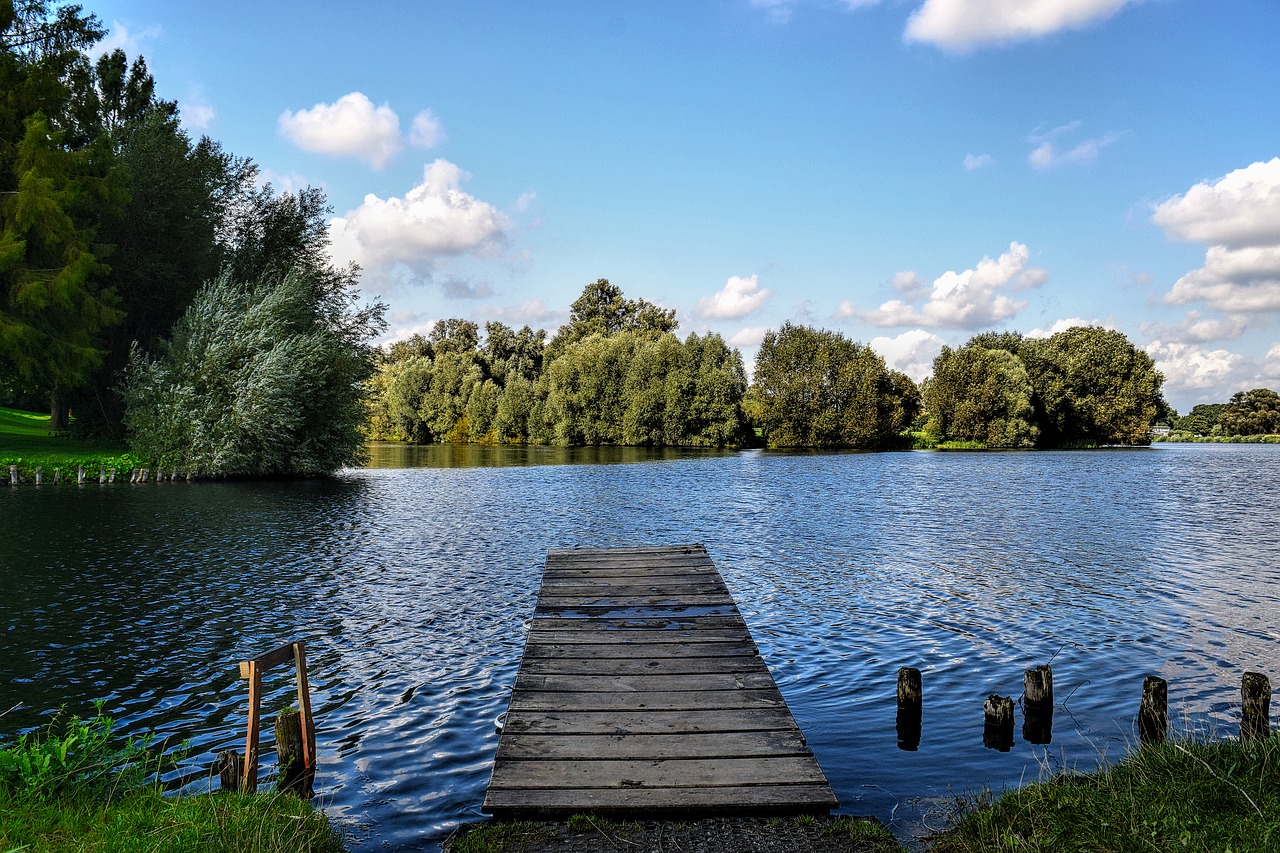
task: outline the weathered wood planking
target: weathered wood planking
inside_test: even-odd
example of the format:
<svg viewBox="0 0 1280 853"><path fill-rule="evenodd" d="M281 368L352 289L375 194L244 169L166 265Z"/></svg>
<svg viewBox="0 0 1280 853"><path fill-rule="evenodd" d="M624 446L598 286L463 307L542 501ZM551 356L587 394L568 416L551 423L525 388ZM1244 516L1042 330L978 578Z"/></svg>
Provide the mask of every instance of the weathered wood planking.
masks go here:
<svg viewBox="0 0 1280 853"><path fill-rule="evenodd" d="M548 553L540 593L507 714L483 808L498 817L551 816L587 811L625 814L772 813L827 812L838 803L771 677L721 576L702 545L645 548L552 550Z"/></svg>

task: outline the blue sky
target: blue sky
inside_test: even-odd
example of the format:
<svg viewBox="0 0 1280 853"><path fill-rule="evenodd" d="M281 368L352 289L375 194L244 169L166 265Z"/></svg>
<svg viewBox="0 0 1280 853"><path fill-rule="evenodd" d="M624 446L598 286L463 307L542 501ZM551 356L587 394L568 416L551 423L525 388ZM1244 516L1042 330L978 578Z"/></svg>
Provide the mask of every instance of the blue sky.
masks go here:
<svg viewBox="0 0 1280 853"><path fill-rule="evenodd" d="M1166 395L1180 411L1254 387L1280 387L1280 3L1268 0L687 0L683 2L261 2L179 3L144 0L90 0L86 4L112 31L106 45L146 56L162 96L179 100L187 127L255 160L276 187L321 186L333 204L333 253L363 266L363 288L389 303L390 338L428 329L437 318L460 317L555 329L587 282L607 277L627 294L677 308L681 332L717 330L752 359L762 332L789 320L830 328L877 347L891 365L921 379L939 348L991 328L1045 334L1079 322L1118 328L1151 354L1166 376Z"/></svg>

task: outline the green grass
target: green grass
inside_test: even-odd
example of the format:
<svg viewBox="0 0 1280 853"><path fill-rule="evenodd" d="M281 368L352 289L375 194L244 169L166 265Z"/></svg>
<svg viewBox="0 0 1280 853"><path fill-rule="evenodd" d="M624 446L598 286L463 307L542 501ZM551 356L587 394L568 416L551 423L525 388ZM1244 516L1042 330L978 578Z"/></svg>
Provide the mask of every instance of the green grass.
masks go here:
<svg viewBox="0 0 1280 853"><path fill-rule="evenodd" d="M449 839L445 846L449 853L502 853L509 850L518 850L526 842L544 841L555 837L555 832L540 823L529 821L493 821L468 827L458 834Z"/></svg>
<svg viewBox="0 0 1280 853"><path fill-rule="evenodd" d="M154 788L124 792L104 802L91 799L22 797L0 792L0 851L20 850L59 853L141 853L147 851L206 853L341 853L344 847L341 836L324 815L305 802L288 794L223 794L167 798Z"/></svg>
<svg viewBox="0 0 1280 853"><path fill-rule="evenodd" d="M100 467L116 468L118 475L135 467L143 467L145 461L133 455L122 445L109 442L78 440L49 430L50 416L0 406L0 481L8 482L9 465L16 465L22 482L33 483L36 467L43 467L44 482L52 483L54 469L61 468L63 482L75 482L76 468L82 464L95 480Z"/></svg>
<svg viewBox="0 0 1280 853"><path fill-rule="evenodd" d="M839 816L822 827L822 834L830 836L841 837L861 846L859 848L870 853L898 853L903 849L888 829L878 822L862 818Z"/></svg>
<svg viewBox="0 0 1280 853"><path fill-rule="evenodd" d="M1086 775L1060 775L992 799L989 795L970 798L962 804L962 818L957 828L934 839L929 849L938 853L975 853L989 851L1232 851L1280 851L1280 735L1260 742L1174 743L1142 749L1110 768Z"/></svg>

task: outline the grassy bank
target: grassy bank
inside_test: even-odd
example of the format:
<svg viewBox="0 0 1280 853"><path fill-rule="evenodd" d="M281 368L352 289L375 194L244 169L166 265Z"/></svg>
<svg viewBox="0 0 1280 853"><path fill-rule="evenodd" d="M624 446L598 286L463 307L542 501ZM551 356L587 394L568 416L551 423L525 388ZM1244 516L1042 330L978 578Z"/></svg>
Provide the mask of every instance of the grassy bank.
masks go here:
<svg viewBox="0 0 1280 853"><path fill-rule="evenodd" d="M7 483L10 465L16 465L22 482L33 482L37 467L43 467L46 482L52 482L54 469L61 468L64 482L74 482L76 468L81 465L96 478L99 467L114 468L121 472L144 465L143 461L129 453L125 446L113 443L80 440L51 432L49 415L0 407L0 479Z"/></svg>
<svg viewBox="0 0 1280 853"><path fill-rule="evenodd" d="M1280 850L1280 735L1260 742L1174 743L1138 750L1111 768L1084 775L1059 775L997 797L975 797L962 803L962 819L957 828L933 840L929 849L938 853L976 853L990 851L1253 851Z"/></svg>
<svg viewBox="0 0 1280 853"><path fill-rule="evenodd" d="M112 722L100 714L90 719L58 717L43 730L20 737L15 743L0 745L0 851L46 851L50 853L138 853L145 851L190 851L194 853L341 853L344 849L342 838L321 811L291 795L277 793L170 796L161 791L156 774L172 763L145 739L122 742L112 736Z"/></svg>

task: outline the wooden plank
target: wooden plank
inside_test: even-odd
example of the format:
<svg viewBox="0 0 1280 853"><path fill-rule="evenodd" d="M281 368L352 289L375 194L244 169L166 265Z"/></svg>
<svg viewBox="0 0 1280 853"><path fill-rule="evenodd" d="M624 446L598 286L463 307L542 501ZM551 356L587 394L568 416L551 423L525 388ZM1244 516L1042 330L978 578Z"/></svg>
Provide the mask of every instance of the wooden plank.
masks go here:
<svg viewBox="0 0 1280 853"><path fill-rule="evenodd" d="M251 663L256 665L259 674L283 663L295 661L294 644L290 643L279 647L256 657L249 661L239 661L240 678L249 680L251 671L249 667Z"/></svg>
<svg viewBox="0 0 1280 853"><path fill-rule="evenodd" d="M542 597L568 598L573 597L597 597L606 596L613 599L639 597L677 595L685 596L710 595L729 597L728 591L723 583L689 582L682 579L674 582L654 582L605 584L568 584L553 586L543 586Z"/></svg>
<svg viewBox="0 0 1280 853"><path fill-rule="evenodd" d="M491 789L486 796L482 811L512 816L559 815L576 812L591 812L603 814L692 814L712 812L719 814L764 814L825 813L839 805L830 787L825 782L811 785L682 788L678 789L628 788L584 789Z"/></svg>
<svg viewBox="0 0 1280 853"><path fill-rule="evenodd" d="M525 760L496 763L489 788L551 789L572 788L692 788L697 787L806 784L821 784L827 780L811 757L780 756L765 758L737 758L634 760Z"/></svg>
<svg viewBox="0 0 1280 853"><path fill-rule="evenodd" d="M753 643L738 643L717 642L713 643L681 643L638 645L622 643L604 644L564 643L527 645L524 658L636 658L642 656L646 658L714 657L719 656L732 657L758 654L757 650Z"/></svg>
<svg viewBox="0 0 1280 853"><path fill-rule="evenodd" d="M811 754L799 730L785 731L663 734L549 735L536 734L512 735L502 738L497 759L521 760L530 759L587 760L600 759L623 760L643 760L783 756L803 756Z"/></svg>
<svg viewBox="0 0 1280 853"><path fill-rule="evenodd" d="M563 674L594 675L609 674L618 676L648 674L656 675L667 674L721 673L740 672L768 672L764 663L758 655L734 655L726 656L648 659L640 658L599 660L593 657L560 659L552 657L526 658L521 665L520 674Z"/></svg>
<svg viewBox="0 0 1280 853"><path fill-rule="evenodd" d="M701 628L733 628L746 629L746 622L739 616L715 616L636 618L573 618L546 616L539 616L532 619L531 630L584 630L588 631L611 630L623 631L630 630L689 630Z"/></svg>
<svg viewBox="0 0 1280 853"><path fill-rule="evenodd" d="M654 674L630 675L609 674L593 675L548 675L519 672L515 685L515 691L615 693L638 693L696 691L726 691L750 689L769 689L775 687L772 677L766 671L753 673L686 674L678 675Z"/></svg>
<svg viewBox="0 0 1280 853"><path fill-rule="evenodd" d="M536 733L547 734L658 734L781 731L800 731L786 707L749 709L718 709L673 711L641 710L597 712L546 711L509 711L502 735Z"/></svg>
<svg viewBox="0 0 1280 853"><path fill-rule="evenodd" d="M780 694L775 687L768 689L751 689L698 692L682 691L654 691L641 694L627 693L583 693L528 691L514 691L510 704L510 710L574 711L672 710L731 709L786 707Z"/></svg>
<svg viewBox="0 0 1280 853"><path fill-rule="evenodd" d="M715 629L710 628L686 630L635 630L623 631L607 629L587 630L540 630L536 623L525 641L530 644L642 644L735 642L742 643L748 640L750 635L745 628Z"/></svg>
<svg viewBox="0 0 1280 853"><path fill-rule="evenodd" d="M545 594L538 599L537 606L539 610L556 609L561 610L588 607L605 607L617 609L650 608L657 606L697 607L726 606L734 605L733 599L727 592L685 593L678 591L667 594L616 595L608 590L577 596L551 595Z"/></svg>
<svg viewBox="0 0 1280 853"><path fill-rule="evenodd" d="M726 604L695 606L690 605L670 606L621 606L614 604L591 606L576 604L567 606L545 607L537 605L535 612L536 617L550 616L586 618L612 618L621 617L641 619L656 618L666 614L683 617L706 616L732 616L739 615L736 606L731 602Z"/></svg>

